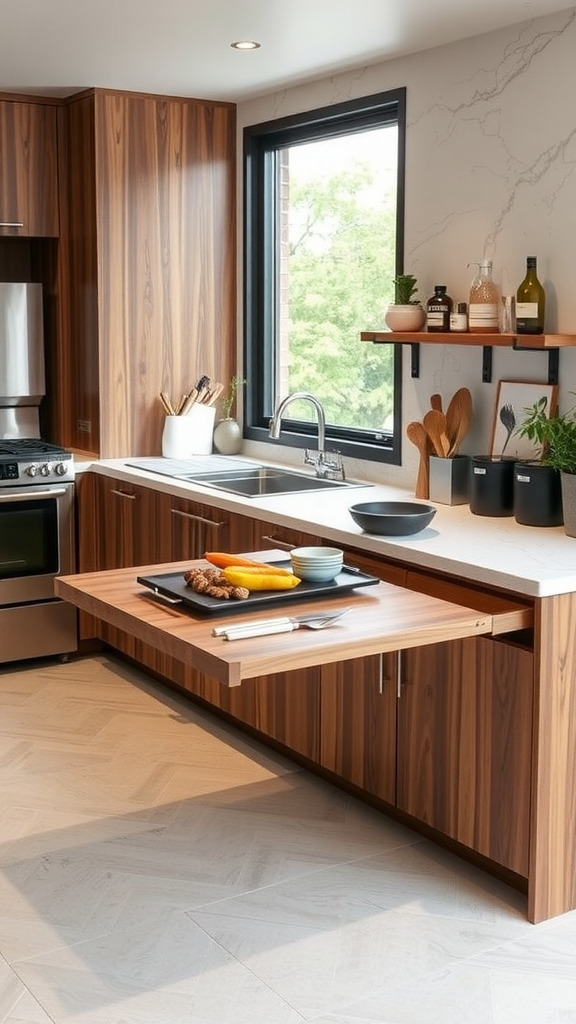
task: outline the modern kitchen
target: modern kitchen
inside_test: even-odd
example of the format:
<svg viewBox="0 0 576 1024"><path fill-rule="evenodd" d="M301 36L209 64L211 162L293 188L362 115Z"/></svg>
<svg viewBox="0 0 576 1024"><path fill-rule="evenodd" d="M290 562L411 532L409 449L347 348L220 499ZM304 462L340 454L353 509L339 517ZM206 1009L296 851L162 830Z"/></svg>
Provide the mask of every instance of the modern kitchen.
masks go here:
<svg viewBox="0 0 576 1024"><path fill-rule="evenodd" d="M572 409L576 378L576 298L572 284L574 133L569 100L576 21L574 8L525 9L495 28L320 73L238 98L96 84L66 91L4 88L0 100L3 151L26 134L26 160L11 170L26 189L1 188L2 201L17 193L22 213L0 228L0 303L16 356L0 352L0 548L6 562L17 508L34 526L31 573L9 564L0 584L2 747L8 795L0 903L0 1019L12 1023L230 1020L411 1023L425 1019L504 1022L575 1019L576 871L574 772L576 765L575 539L560 525L527 525L511 515L476 514L470 500L452 504L418 491L419 454L405 427L425 419L433 394L447 409L456 393L471 399L459 450L471 459L489 453L506 388L553 390L561 414ZM163 435L167 415L157 393L184 397L190 383L244 377L243 242L243 135L246 127L398 88L406 89L404 269L416 275L422 299L442 280L456 300L468 299L472 264L489 256L501 295L514 294L533 251L546 293L546 329L542 344L451 335L397 338L402 368L401 457L395 465L344 455L337 472L316 399L308 465L302 447L289 447L279 406L266 441L244 436L236 454L220 456L209 438L207 454L173 462ZM289 566L292 551L343 551L345 580L336 594L312 583L280 600L250 599L249 608L206 617L181 607L182 577L207 552L232 552ZM424 503L433 507L426 525L407 535L374 532L350 514L359 502ZM305 587L313 589L313 607L341 616L327 627L224 638L213 625L311 611ZM352 344L385 343L385 301Z"/></svg>

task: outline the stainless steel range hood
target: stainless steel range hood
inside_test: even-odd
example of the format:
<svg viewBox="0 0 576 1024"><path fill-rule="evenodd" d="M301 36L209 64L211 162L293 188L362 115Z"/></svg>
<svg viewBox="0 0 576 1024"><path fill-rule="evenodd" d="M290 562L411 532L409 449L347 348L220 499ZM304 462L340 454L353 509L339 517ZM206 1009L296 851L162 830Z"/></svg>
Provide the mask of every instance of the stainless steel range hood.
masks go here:
<svg viewBox="0 0 576 1024"><path fill-rule="evenodd" d="M0 282L0 437L8 438L26 436L39 437L39 405L45 393L45 370L42 301L42 285L35 283L14 283Z"/></svg>

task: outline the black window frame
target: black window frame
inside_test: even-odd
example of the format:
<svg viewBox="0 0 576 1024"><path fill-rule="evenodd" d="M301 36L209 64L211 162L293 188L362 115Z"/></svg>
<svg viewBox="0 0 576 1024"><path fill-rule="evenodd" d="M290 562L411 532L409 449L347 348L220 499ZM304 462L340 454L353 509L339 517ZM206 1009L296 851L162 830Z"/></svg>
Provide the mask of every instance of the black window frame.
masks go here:
<svg viewBox="0 0 576 1024"><path fill-rule="evenodd" d="M273 209L275 191L269 184L278 150L298 142L307 142L394 123L398 131L397 204L396 211L396 274L403 272L405 175L406 90L400 88L246 127L244 131L244 374L246 381L244 435L247 439L269 442L268 427L272 411L275 346L262 344L262 339L271 337L275 330L276 310L267 299L269 292L265 286L275 272L277 256L274 233L274 218L266 214ZM327 424L326 448L339 450L345 456L398 465L401 461L402 346L394 343L393 362L394 392L394 422L392 435L370 431L356 431L353 438L346 429ZM281 438L275 443L305 449L318 431L315 423L290 419L283 422Z"/></svg>

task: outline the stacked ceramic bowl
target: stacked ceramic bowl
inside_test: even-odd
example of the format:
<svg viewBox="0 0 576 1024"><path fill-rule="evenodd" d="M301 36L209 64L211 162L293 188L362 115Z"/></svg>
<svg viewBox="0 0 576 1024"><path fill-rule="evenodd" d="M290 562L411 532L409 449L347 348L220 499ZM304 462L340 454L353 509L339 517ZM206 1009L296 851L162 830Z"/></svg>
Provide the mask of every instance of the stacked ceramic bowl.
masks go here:
<svg viewBox="0 0 576 1024"><path fill-rule="evenodd" d="M343 551L337 548L308 546L292 549L290 555L292 570L297 577L308 582L327 582L333 580L342 569L343 561Z"/></svg>

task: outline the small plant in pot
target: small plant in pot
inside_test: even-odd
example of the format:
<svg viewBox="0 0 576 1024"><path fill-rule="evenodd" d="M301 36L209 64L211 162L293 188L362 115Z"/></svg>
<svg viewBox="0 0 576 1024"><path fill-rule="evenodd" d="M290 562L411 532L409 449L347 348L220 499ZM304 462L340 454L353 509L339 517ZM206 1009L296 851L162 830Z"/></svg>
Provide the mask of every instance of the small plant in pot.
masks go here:
<svg viewBox="0 0 576 1024"><path fill-rule="evenodd" d="M230 381L228 392L222 401L222 417L218 422L214 431L214 446L219 453L230 455L239 453L242 445L242 431L237 421L232 415L232 411L239 388L247 382L235 374Z"/></svg>
<svg viewBox="0 0 576 1024"><path fill-rule="evenodd" d="M425 312L417 297L417 280L412 274L407 275L397 275L393 280L395 292L395 302L388 307L385 316L385 321L390 330L397 332L416 332L422 330L425 320Z"/></svg>
<svg viewBox="0 0 576 1024"><path fill-rule="evenodd" d="M544 397L526 410L526 418L519 430L519 435L529 438L540 447L540 466L560 477L562 504L565 532L572 537L576 537L576 405L564 413L549 417L547 413L547 401Z"/></svg>

